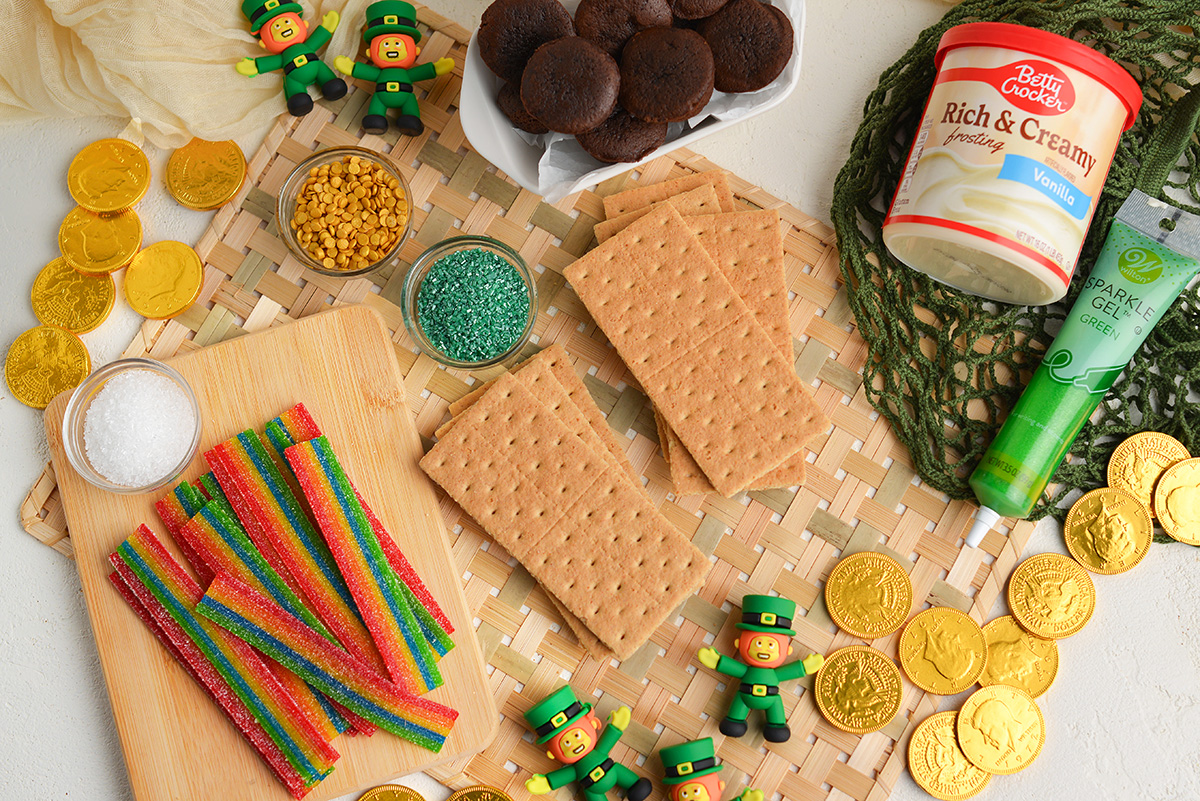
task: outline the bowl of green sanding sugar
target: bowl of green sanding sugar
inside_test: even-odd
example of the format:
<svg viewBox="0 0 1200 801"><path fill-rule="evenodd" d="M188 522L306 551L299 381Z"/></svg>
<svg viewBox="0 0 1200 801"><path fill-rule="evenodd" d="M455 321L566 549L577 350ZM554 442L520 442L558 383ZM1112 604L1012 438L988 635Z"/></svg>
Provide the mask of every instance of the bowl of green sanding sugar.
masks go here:
<svg viewBox="0 0 1200 801"><path fill-rule="evenodd" d="M522 348L531 337L537 306L535 277L518 253L502 242L483 236L459 236L444 240L426 251L415 261L406 276L400 305L406 327L421 351L444 365L461 369L478 369L503 362Z"/></svg>

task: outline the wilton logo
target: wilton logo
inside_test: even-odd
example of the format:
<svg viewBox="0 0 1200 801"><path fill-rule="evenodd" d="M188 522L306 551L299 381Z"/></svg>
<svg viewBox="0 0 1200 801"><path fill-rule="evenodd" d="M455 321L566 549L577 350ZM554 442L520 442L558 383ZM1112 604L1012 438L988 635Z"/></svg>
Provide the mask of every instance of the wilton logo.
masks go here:
<svg viewBox="0 0 1200 801"><path fill-rule="evenodd" d="M1118 268L1122 275L1131 282L1138 284L1145 284L1153 282L1162 275L1163 265L1163 260L1156 254L1146 248L1132 247L1118 254Z"/></svg>
<svg viewBox="0 0 1200 801"><path fill-rule="evenodd" d="M1061 69L1050 63L1032 60L1024 60L997 70L1000 74L991 82L1014 106L1028 112L1053 115L1064 113L1075 104L1075 91L1070 79Z"/></svg>

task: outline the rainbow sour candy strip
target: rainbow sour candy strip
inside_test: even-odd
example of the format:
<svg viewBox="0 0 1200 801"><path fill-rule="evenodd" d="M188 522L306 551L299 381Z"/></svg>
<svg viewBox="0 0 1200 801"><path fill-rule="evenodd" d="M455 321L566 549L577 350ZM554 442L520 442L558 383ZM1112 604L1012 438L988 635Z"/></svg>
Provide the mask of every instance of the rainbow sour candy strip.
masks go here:
<svg viewBox="0 0 1200 801"><path fill-rule="evenodd" d="M178 540L186 541L203 562L210 576L227 570L261 592L268 594L292 613L300 617L328 638L333 638L312 612L305 608L298 598L254 547L236 519L232 509L225 500L214 500L205 505L180 531ZM273 671L317 726L326 740L331 740L348 726L341 714L316 692L284 667Z"/></svg>
<svg viewBox="0 0 1200 801"><path fill-rule="evenodd" d="M440 685L441 677L432 654L415 618L404 599L401 583L386 560L368 520L326 438L322 436L287 449L286 456L361 613L388 668L393 681L407 691L419 695Z"/></svg>
<svg viewBox="0 0 1200 801"><path fill-rule="evenodd" d="M215 500L219 499L228 501L221 489L219 483L211 471L202 475L197 481L195 486L207 500Z"/></svg>
<svg viewBox="0 0 1200 801"><path fill-rule="evenodd" d="M335 646L270 600L226 573L216 577L197 607L197 611L268 654L347 707L383 728L435 752L440 750L458 715L457 711L428 699L409 695L365 664Z"/></svg>
<svg viewBox="0 0 1200 801"><path fill-rule="evenodd" d="M403 583L406 600L416 615L427 640L438 655L445 655L454 645L449 635L455 630L448 617L368 504L351 482L355 496L370 521L374 534L393 570ZM267 437L281 458L286 460L285 452L288 447L322 436L322 432L304 405L300 403L268 423L266 427Z"/></svg>
<svg viewBox="0 0 1200 801"><path fill-rule="evenodd" d="M301 799L310 787L289 763L283 753L212 665L116 553L109 557L115 569L108 577L118 591L139 617L158 639L219 707L294 798Z"/></svg>
<svg viewBox="0 0 1200 801"><path fill-rule="evenodd" d="M148 528L143 525L117 548L117 555L217 670L284 754L291 765L307 783L318 781L329 773L338 754L319 734L261 659L245 643L196 615L196 606L202 595L199 587L171 557Z"/></svg>
<svg viewBox="0 0 1200 801"><path fill-rule="evenodd" d="M302 512L298 503L256 435L249 430L213 448L205 456L249 534L252 526L257 526L261 539L268 542L279 562L272 562L282 574L290 576L310 607L351 654L385 672L386 667L356 609L351 595L326 544ZM263 552L270 562L272 556Z"/></svg>
<svg viewBox="0 0 1200 801"><path fill-rule="evenodd" d="M188 542L180 538L180 531L200 509L204 504L204 499L192 486L184 482L179 485L169 494L155 503L156 511L172 537L179 546L189 564L196 572L202 583L206 585L213 576Z"/></svg>

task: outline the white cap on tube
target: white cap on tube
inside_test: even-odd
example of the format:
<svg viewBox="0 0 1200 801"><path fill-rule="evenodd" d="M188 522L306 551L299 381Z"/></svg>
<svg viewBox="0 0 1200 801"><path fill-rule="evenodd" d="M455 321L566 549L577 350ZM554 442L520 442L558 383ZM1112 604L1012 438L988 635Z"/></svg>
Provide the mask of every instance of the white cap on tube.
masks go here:
<svg viewBox="0 0 1200 801"><path fill-rule="evenodd" d="M972 547L978 547L986 535L1001 518L1000 514L986 506L980 506L975 516L971 529L966 538L966 544Z"/></svg>

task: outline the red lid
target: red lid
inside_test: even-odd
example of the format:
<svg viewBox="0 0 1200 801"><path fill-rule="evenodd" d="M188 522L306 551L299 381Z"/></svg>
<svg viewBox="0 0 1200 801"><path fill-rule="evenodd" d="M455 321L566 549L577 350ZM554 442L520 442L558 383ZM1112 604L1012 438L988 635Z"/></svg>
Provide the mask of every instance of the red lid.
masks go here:
<svg viewBox="0 0 1200 801"><path fill-rule="evenodd" d="M1142 92L1134 78L1123 68L1103 54L1069 38L1041 30L1016 24L993 22L978 22L956 26L946 31L940 40L934 64L940 69L945 53L952 49L975 46L991 46L1017 50L1064 64L1089 75L1107 87L1122 101L1128 112L1122 131L1127 130L1133 123L1142 102Z"/></svg>

